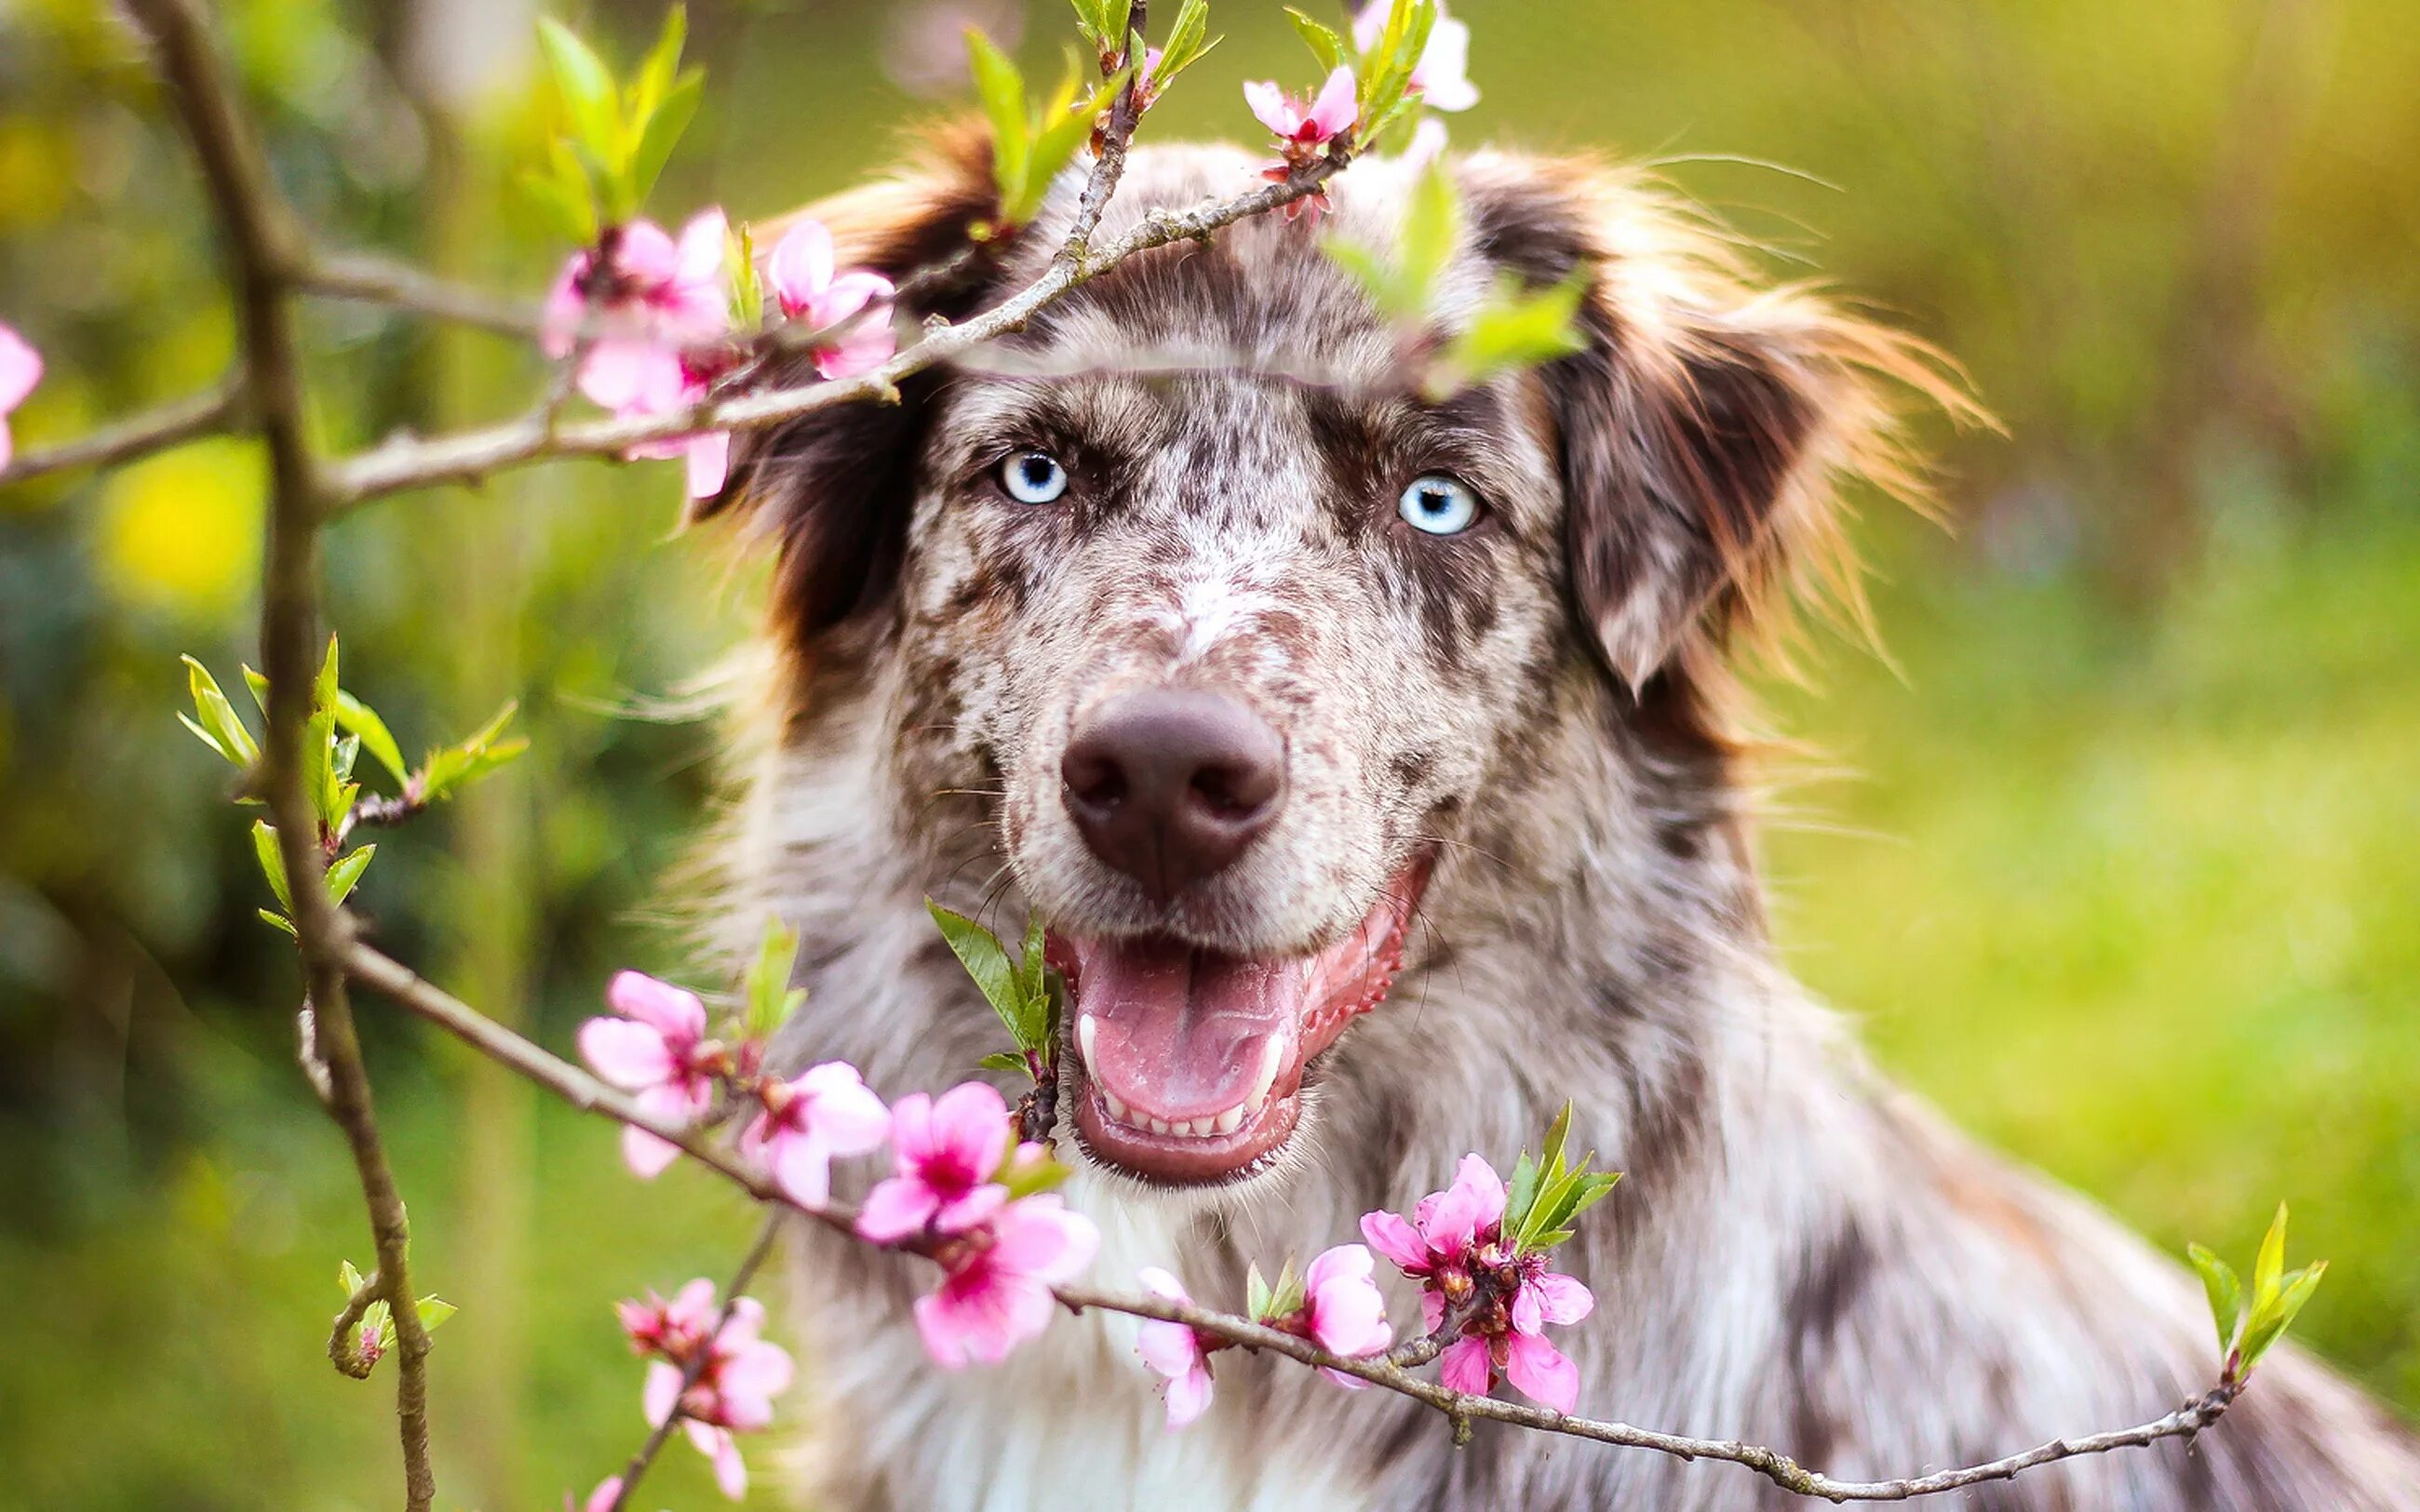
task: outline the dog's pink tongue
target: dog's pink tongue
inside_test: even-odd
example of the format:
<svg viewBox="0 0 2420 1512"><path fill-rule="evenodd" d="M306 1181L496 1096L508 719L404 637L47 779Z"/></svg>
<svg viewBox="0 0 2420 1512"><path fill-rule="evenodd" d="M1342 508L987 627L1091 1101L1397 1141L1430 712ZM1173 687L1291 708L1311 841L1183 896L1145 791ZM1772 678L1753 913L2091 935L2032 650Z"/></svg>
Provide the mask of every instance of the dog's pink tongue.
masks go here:
<svg viewBox="0 0 2420 1512"><path fill-rule="evenodd" d="M1079 941L1076 1010L1094 1020L1085 1057L1094 1083L1140 1113L1171 1121L1218 1114L1245 1103L1255 1090L1272 1042L1280 1045L1280 1072L1294 1062L1302 1012L1303 973L1300 961L1255 962L1209 954L1171 941Z"/></svg>

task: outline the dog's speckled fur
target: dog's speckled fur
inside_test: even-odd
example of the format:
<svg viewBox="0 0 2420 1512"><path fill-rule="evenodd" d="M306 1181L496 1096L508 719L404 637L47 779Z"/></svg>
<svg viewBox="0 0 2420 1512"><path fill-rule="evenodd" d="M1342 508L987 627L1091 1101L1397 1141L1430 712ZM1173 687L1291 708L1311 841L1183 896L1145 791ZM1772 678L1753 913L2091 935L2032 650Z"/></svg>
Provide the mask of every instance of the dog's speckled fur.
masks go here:
<svg viewBox="0 0 2420 1512"><path fill-rule="evenodd" d="M1806 580L1844 588L1836 490L1859 478L1903 489L1889 418L1894 391L1953 399L1920 350L1804 291L1759 289L1723 242L1633 175L1486 153L1456 162L1469 222L1450 279L1449 323L1497 279L1591 278L1586 352L1430 409L1388 392L1397 350L1300 225L1270 217L1140 257L1047 312L1007 353L1050 374L961 371L911 382L904 405L820 414L743 443L725 511L780 555L764 652L740 699L745 794L727 832L717 918L737 950L770 907L804 930L808 1006L785 1036L791 1058L845 1057L889 1093L960 1080L998 1030L923 917L927 893L1015 926L1032 905L1094 932L1165 928L1235 950L1294 953L1334 939L1418 847L1440 847L1400 983L1320 1065L1281 1166L1218 1193L1163 1194L1089 1166L1070 1193L1106 1233L1095 1278L1122 1287L1147 1262L1175 1267L1203 1300L1239 1304L1241 1269L1353 1238L1357 1214L1438 1187L1466 1149L1507 1159L1574 1097L1578 1134L1629 1176L1564 1254L1599 1303L1565 1341L1582 1369L1581 1411L1679 1431L1761 1440L1841 1476L1901 1475L2158 1415L2211 1382L2216 1361L2193 1283L2084 1201L1984 1154L1885 1083L1770 957L1750 856L1726 658ZM1172 1436L1119 1319L1063 1319L1001 1368L950 1375L923 1359L904 1305L921 1272L811 1233L798 1255L819 1507L903 1509L1745 1508L1792 1501L1742 1472L1486 1426L1459 1452L1434 1413L1379 1391L1350 1395L1297 1367L1225 1353L1209 1417ZM1233 872L1163 917L1084 850L1058 803L1057 762L1073 719L1114 689L1161 678L1218 687L1258 706L1288 740L1291 793L1280 822ZM2385 1414L2304 1356L2285 1351L2215 1432L2035 1473L1951 1501L1994 1510L2420 1508L2420 1459ZM948 251L985 207L979 144L962 140L905 177L820 206L850 257L902 271ZM1106 227L1249 184L1252 160L1224 148L1140 150ZM1403 483L1432 467L1459 472L1490 501L1488 522L1450 540L1412 533L1392 513ZM1072 208L1072 177L1040 224L918 312L961 315L1033 273ZM1395 165L1370 162L1340 178L1324 229L1388 245L1407 182ZM1059 453L1076 480L1060 505L1016 506L987 481L1003 453L1031 444ZM1106 372L1140 349L1221 352L1244 372Z"/></svg>

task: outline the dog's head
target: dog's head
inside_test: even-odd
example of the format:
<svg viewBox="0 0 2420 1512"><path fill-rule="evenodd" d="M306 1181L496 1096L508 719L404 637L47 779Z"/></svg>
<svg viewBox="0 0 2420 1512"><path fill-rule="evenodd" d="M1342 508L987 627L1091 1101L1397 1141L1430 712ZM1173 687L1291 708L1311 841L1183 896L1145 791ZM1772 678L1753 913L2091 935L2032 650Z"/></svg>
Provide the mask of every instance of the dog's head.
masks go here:
<svg viewBox="0 0 2420 1512"><path fill-rule="evenodd" d="M1637 177L1591 167L1481 154L1453 163L1465 218L1436 319L1449 332L1499 285L1588 281L1577 353L1427 403L1408 385L1405 343L1319 247L1331 235L1386 253L1398 234L1413 179L1400 164L1370 161L1342 175L1317 226L1272 215L1138 256L1042 312L1019 337L911 384L900 404L824 411L741 441L728 495L780 542L773 612L795 665L846 669L881 702L902 841L940 845L941 794L979 794L977 818L1041 917L1068 985L1074 1127L1098 1160L1165 1183L1218 1182L1260 1169L1297 1134L1307 1073L1388 990L1440 853L1575 720L1652 720L1718 752L1724 737L1703 708L1724 640L1767 608L1771 585L1826 555L1837 477L1886 466L1882 377L1940 387L1916 349L1803 293L1756 289L1728 246ZM986 206L979 143L939 165L818 208L851 256L900 276L954 252ZM1251 184L1255 161L1227 148L1153 148L1135 153L1103 234ZM1072 181L1035 226L920 301L916 314L962 318L1038 274L1073 207Z"/></svg>

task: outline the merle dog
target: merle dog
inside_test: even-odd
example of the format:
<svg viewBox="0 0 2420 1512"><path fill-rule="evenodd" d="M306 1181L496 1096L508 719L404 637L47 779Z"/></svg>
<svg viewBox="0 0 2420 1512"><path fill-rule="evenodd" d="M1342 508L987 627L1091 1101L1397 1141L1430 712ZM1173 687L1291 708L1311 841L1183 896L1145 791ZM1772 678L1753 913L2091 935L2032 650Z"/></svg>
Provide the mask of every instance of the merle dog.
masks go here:
<svg viewBox="0 0 2420 1512"><path fill-rule="evenodd" d="M1399 228L1410 175L1384 160L1344 173L1317 225L1273 215L1143 255L1080 288L981 362L911 381L898 404L824 411L742 440L721 512L774 561L768 633L737 696L743 794L718 854L728 934L777 910L810 940L790 1054L852 1058L885 1090L948 1086L996 1045L997 1027L924 917L927 894L1015 927L1038 909L1071 988L1060 1133L1080 1163L1071 1199L1102 1226L1101 1282L1168 1264L1206 1302L1239 1304L1242 1268L1352 1239L1357 1214L1436 1189L1467 1149L1506 1161L1574 1098L1577 1136L1629 1174L1561 1257L1597 1293L1595 1317L1570 1334L1585 1413L1768 1443L1842 1476L1898 1476L2159 1415L2212 1382L2216 1351L2193 1282L2079 1197L1992 1158L1883 1079L1773 958L1754 865L1734 659L1806 592L1854 593L1838 526L1843 489L1912 487L1893 417L1901 401L1959 403L1925 350L1804 289L1761 285L1733 246L1637 173L1486 152L1452 162L1466 214L1439 318L1449 327L1500 281L1588 280L1582 351L1431 404L1405 391L1403 344L1318 249L1323 233L1385 247ZM1218 1403L1189 1432L1168 1434L1122 1319L1063 1320L1001 1367L951 1375L923 1362L908 1318L908 1267L806 1233L796 1273L816 1376L815 1505L876 1508L1742 1508L1792 1501L1745 1473L1485 1425L1459 1450L1435 1414L1385 1392L1348 1393L1290 1364L1222 1354ZM2420 1457L2377 1406L2288 1349L2213 1432L2032 1472L1957 1503L2010 1510L2420 1508ZM964 138L898 177L817 207L850 259L900 274L950 258L991 209L983 143ZM1139 149L1106 229L1249 185L1256 163L1225 147ZM914 316L964 316L1035 275L1075 208L1071 176L1038 224L918 293Z"/></svg>

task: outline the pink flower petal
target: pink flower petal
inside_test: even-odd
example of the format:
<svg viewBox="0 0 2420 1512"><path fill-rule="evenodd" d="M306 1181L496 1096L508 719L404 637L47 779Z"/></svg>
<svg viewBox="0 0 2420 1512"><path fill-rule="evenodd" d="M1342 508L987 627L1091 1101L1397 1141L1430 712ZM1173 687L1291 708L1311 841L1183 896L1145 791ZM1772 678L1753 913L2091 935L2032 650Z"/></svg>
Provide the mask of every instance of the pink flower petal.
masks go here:
<svg viewBox="0 0 2420 1512"><path fill-rule="evenodd" d="M1366 53L1376 43L1384 29L1390 7L1388 0L1371 0L1357 10L1350 27L1356 51Z"/></svg>
<svg viewBox="0 0 2420 1512"><path fill-rule="evenodd" d="M1474 1153L1464 1156L1451 1185L1435 1198L1435 1204L1421 1218L1421 1227L1431 1250L1446 1255L1454 1255L1471 1243L1479 1231L1500 1223L1507 1196L1501 1180L1484 1159Z"/></svg>
<svg viewBox="0 0 2420 1512"><path fill-rule="evenodd" d="M716 285L720 283L729 246L728 222L721 208L711 207L692 217L684 226L676 245L673 279L675 285L688 288Z"/></svg>
<svg viewBox="0 0 2420 1512"><path fill-rule="evenodd" d="M682 1387L683 1368L666 1361L659 1360L650 1363L645 1373L643 1390L643 1409L645 1421L651 1426L660 1427L671 1418L678 1404Z"/></svg>
<svg viewBox="0 0 2420 1512"><path fill-rule="evenodd" d="M654 1179L676 1160L680 1152L677 1147L645 1131L633 1127L625 1127L622 1137L624 1158L629 1169L642 1179Z"/></svg>
<svg viewBox="0 0 2420 1512"><path fill-rule="evenodd" d="M935 1151L950 1150L981 1180L998 1168L1008 1149L1011 1136L1006 1103L1000 1092L987 1082L970 1081L951 1088L933 1103L931 1112L931 1135Z"/></svg>
<svg viewBox="0 0 2420 1512"><path fill-rule="evenodd" d="M1541 1298L1536 1287L1525 1282L1517 1288L1510 1308L1510 1321L1514 1331L1533 1335L1542 1334L1544 1323Z"/></svg>
<svg viewBox="0 0 2420 1512"><path fill-rule="evenodd" d="M943 1233L959 1233L968 1231L987 1222L1007 1204L1007 1189L1000 1184L987 1182L975 1188L961 1197L942 1204L934 1213L931 1221L934 1227Z"/></svg>
<svg viewBox="0 0 2420 1512"><path fill-rule="evenodd" d="M1447 1307L1447 1301L1441 1292L1433 1288L1423 1288L1420 1299L1425 1333L1434 1333L1443 1322Z"/></svg>
<svg viewBox="0 0 2420 1512"><path fill-rule="evenodd" d="M1252 113L1270 131L1282 138L1291 138L1302 124L1302 115L1299 108L1274 81L1247 82L1243 86L1244 95Z"/></svg>
<svg viewBox="0 0 2420 1512"><path fill-rule="evenodd" d="M1328 76L1306 116L1305 124L1317 140L1324 141L1335 137L1353 125L1357 116L1357 85L1352 67L1340 64Z"/></svg>
<svg viewBox="0 0 2420 1512"><path fill-rule="evenodd" d="M744 1499L748 1485L748 1474L743 1458L733 1435L724 1431L713 1454L713 1469L718 1487L729 1500L736 1502Z"/></svg>
<svg viewBox="0 0 2420 1512"><path fill-rule="evenodd" d="M1470 29L1468 23L1444 16L1442 6L1410 83L1422 91L1422 102L1434 109L1451 112L1465 111L1477 103L1480 97L1466 72Z"/></svg>
<svg viewBox="0 0 2420 1512"><path fill-rule="evenodd" d="M607 1477L595 1488L582 1506L582 1512L610 1512L621 1496L624 1482L620 1475L613 1475ZM566 1494L566 1512L569 1507L569 1500Z"/></svg>
<svg viewBox="0 0 2420 1512"><path fill-rule="evenodd" d="M1399 1267L1407 1271L1425 1270L1430 1258L1426 1243L1416 1229L1402 1217L1392 1212L1381 1210L1364 1213L1359 1222L1360 1230L1371 1246Z"/></svg>
<svg viewBox="0 0 2420 1512"><path fill-rule="evenodd" d="M575 255L566 261L546 297L541 318L541 349L549 359L559 360L568 355L576 344L576 332L588 313L585 301L579 291L579 281L590 265L590 255L584 252Z"/></svg>
<svg viewBox="0 0 2420 1512"><path fill-rule="evenodd" d="M1508 1336L1507 1376L1518 1390L1559 1412L1569 1413L1575 1404L1579 1382L1577 1367L1542 1336L1517 1332Z"/></svg>
<svg viewBox="0 0 2420 1512"><path fill-rule="evenodd" d="M830 1196L830 1170L831 1150L814 1132L783 1131L764 1143L765 1153L756 1157L766 1163L778 1185L795 1202L808 1209L822 1208Z"/></svg>
<svg viewBox="0 0 2420 1512"><path fill-rule="evenodd" d="M891 1243L923 1230L939 1205L930 1188L909 1177L896 1177L881 1181L873 1188L860 1211L856 1226L859 1235L876 1243Z"/></svg>
<svg viewBox="0 0 2420 1512"><path fill-rule="evenodd" d="M1448 130L1442 121L1431 116L1420 120L1402 155L1402 162L1415 172L1423 169L1442 157L1447 148L1449 141Z"/></svg>
<svg viewBox="0 0 2420 1512"><path fill-rule="evenodd" d="M694 1042L704 1038L707 1021L704 1006L694 994L632 970L619 973L609 982L606 995L609 1006L625 1016L652 1026L675 1042Z"/></svg>
<svg viewBox="0 0 2420 1512"><path fill-rule="evenodd" d="M1580 1321L1592 1311L1594 1300L1590 1289L1574 1277L1546 1272L1522 1287L1525 1293L1534 1291L1539 1297L1544 1320L1549 1324L1567 1325Z"/></svg>
<svg viewBox="0 0 2420 1512"><path fill-rule="evenodd" d="M712 431L690 438L686 444L686 481L689 497L693 500L712 499L721 492L727 476L730 441L729 432Z"/></svg>
<svg viewBox="0 0 2420 1512"><path fill-rule="evenodd" d="M1392 1342L1391 1329L1386 1319L1384 1299L1372 1277L1373 1263L1368 1249L1358 1243L1333 1247L1317 1257L1304 1273L1313 1337L1332 1352L1350 1357L1373 1354L1385 1350Z"/></svg>
<svg viewBox="0 0 2420 1512"><path fill-rule="evenodd" d="M752 1340L731 1354L716 1377L718 1388L732 1410L732 1426L746 1428L761 1427L771 1419L770 1399L790 1388L796 1372L791 1355L777 1345Z"/></svg>
<svg viewBox="0 0 2420 1512"><path fill-rule="evenodd" d="M794 317L811 309L833 283L834 253L830 230L817 220L802 219L793 224L775 246L767 262L766 281L784 312Z"/></svg>
<svg viewBox="0 0 2420 1512"><path fill-rule="evenodd" d="M842 379L861 376L886 363L896 350L896 332L888 320L871 316L833 345L816 349L814 362L818 375L828 379Z"/></svg>
<svg viewBox="0 0 2420 1512"><path fill-rule="evenodd" d="M1213 1379L1206 1364L1198 1364L1190 1369L1169 1380L1165 1386L1167 1427L1171 1430L1184 1428L1198 1419L1209 1408L1213 1396Z"/></svg>
<svg viewBox="0 0 2420 1512"><path fill-rule="evenodd" d="M663 1034L653 1026L628 1019L600 1017L588 1020L579 1031L577 1041L581 1055L600 1078L628 1090L659 1084L676 1074L679 1068L668 1050Z"/></svg>
<svg viewBox="0 0 2420 1512"><path fill-rule="evenodd" d="M38 349L8 326L0 323L0 416L4 416L20 406L40 380L45 369L44 361Z"/></svg>
<svg viewBox="0 0 2420 1512"><path fill-rule="evenodd" d="M1479 1338L1464 1337L1448 1346L1439 1357L1440 1381L1448 1389L1474 1396L1485 1396L1494 1382L1486 1341Z"/></svg>
<svg viewBox="0 0 2420 1512"><path fill-rule="evenodd" d="M1090 1262L1099 1244L1098 1229L1085 1216L1066 1211L1057 1194L1040 1194L1019 1199L1004 1208L993 1222L994 1244L987 1257L996 1268L1024 1274L1053 1284L1073 1278Z"/></svg>
<svg viewBox="0 0 2420 1512"><path fill-rule="evenodd" d="M793 1088L809 1100L813 1125L836 1156L864 1154L880 1148L890 1136L890 1112L877 1095L865 1086L855 1067L836 1060L812 1066L792 1082Z"/></svg>
<svg viewBox="0 0 2420 1512"><path fill-rule="evenodd" d="M655 223L641 218L623 224L613 245L613 268L634 283L645 286L668 285L676 276L679 265L679 251L673 239Z"/></svg>

